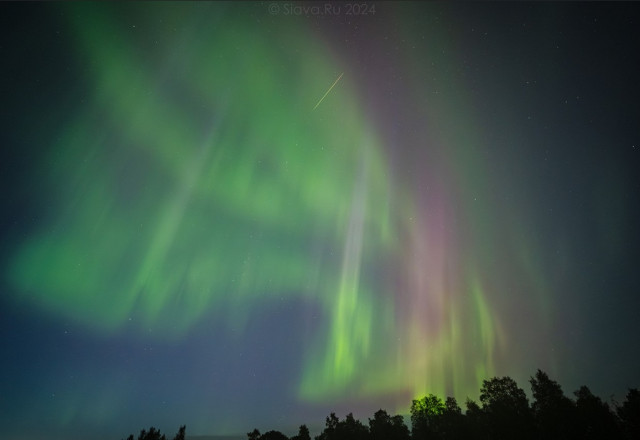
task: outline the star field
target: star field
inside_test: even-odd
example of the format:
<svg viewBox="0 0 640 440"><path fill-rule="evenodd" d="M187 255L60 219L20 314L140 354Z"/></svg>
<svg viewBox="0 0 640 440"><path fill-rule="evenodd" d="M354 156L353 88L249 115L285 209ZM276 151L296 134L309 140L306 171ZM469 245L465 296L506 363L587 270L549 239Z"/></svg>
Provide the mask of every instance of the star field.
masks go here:
<svg viewBox="0 0 640 440"><path fill-rule="evenodd" d="M169 432L186 423L190 435L246 433L252 429L293 431L298 425L320 423L331 410L366 418L379 408L406 413L412 399L428 393L475 399L483 379L509 374L523 387L539 367L572 391L585 383L604 398L638 386L638 279L635 268L639 256L638 101L635 34L640 12L637 4L378 4L368 15L319 14L286 8L286 3L3 4L0 55L6 61L0 87L3 196L0 319L2 368L0 414L8 438L118 438L152 425Z"/></svg>

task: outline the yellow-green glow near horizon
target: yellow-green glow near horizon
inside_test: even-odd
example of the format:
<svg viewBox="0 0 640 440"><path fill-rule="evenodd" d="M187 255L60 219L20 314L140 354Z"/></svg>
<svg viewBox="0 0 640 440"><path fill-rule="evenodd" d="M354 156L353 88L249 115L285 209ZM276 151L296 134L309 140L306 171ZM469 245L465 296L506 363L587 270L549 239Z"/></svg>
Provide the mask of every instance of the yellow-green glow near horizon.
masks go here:
<svg viewBox="0 0 640 440"><path fill-rule="evenodd" d="M500 336L485 287L454 250L453 234L444 232L448 223L447 192L421 207L411 198L397 195L412 190L392 179L384 144L362 108L355 86L345 74L339 91L319 105L344 75L343 71L314 107L310 107L330 79L345 68L301 25L285 24L279 36L268 36L239 16L204 25L198 19L199 4L191 15L175 14L177 5L160 4L144 16L144 38L93 5L70 5L69 9L77 41L78 60L87 66L87 79L95 93L59 132L43 160L47 190L42 210L47 222L25 239L13 257L8 276L25 300L105 334L115 334L135 316L142 337L185 339L192 327L216 310L227 310L230 318L265 301L301 297L320 306L328 318L327 333L318 337L305 356L298 389L299 398L314 401L402 392L413 395L452 393L459 397L476 392L482 379L492 374L494 351ZM397 275L381 281L378 274L391 267ZM188 38L193 47L183 51L177 42ZM172 39L161 38L170 29Z"/></svg>

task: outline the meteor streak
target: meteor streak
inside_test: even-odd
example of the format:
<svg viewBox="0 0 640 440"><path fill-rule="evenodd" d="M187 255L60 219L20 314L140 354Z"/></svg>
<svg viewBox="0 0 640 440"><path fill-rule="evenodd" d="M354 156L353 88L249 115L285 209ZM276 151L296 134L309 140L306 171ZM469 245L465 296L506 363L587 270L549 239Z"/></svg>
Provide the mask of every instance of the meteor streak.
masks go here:
<svg viewBox="0 0 640 440"><path fill-rule="evenodd" d="M343 76L344 72L339 75L339 76L330 87L322 97L317 103L314 107L313 110L315 110L329 93L338 82L341 78Z"/></svg>

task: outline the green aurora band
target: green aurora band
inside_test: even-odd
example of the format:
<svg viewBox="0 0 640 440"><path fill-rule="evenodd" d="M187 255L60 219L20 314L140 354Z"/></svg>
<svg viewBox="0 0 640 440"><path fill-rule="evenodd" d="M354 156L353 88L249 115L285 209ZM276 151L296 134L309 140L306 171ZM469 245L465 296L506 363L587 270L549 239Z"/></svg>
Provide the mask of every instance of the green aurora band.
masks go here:
<svg viewBox="0 0 640 440"><path fill-rule="evenodd" d="M55 135L42 162L45 199L40 207L45 220L17 249L7 275L24 300L106 335L118 333L134 317L141 338L184 339L194 325L222 309L236 328L264 303L298 297L317 305L328 319L326 334L318 335L306 354L297 392L300 399L317 403L347 396L361 398L394 393L416 396L429 392L460 397L476 394L482 380L494 374L498 349L508 343L487 292L500 286L478 275L485 272L478 249L492 246L488 212L472 207L463 212L469 219L471 245L451 225L452 204L467 184L482 191L482 158L456 157L456 150L446 159L428 165L440 187L418 202L409 182L394 178L380 134L367 118L347 68L300 20L281 23L276 34L235 10L213 18L208 6L163 4L130 6L140 20L117 21L108 5L65 5L75 37L77 54L93 94ZM345 75L314 112L313 106L342 71ZM430 142L455 145L474 141L434 136ZM535 268L524 253L522 265L535 281ZM437 123L435 110L427 116Z"/></svg>

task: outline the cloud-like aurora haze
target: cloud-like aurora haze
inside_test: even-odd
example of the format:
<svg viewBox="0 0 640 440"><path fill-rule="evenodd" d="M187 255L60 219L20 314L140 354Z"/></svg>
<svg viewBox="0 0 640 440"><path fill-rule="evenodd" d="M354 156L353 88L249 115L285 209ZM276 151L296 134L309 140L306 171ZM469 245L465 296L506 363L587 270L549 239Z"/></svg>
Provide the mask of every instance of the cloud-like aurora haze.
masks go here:
<svg viewBox="0 0 640 440"><path fill-rule="evenodd" d="M273 303L291 303L306 317L324 321L310 325L295 374L287 378L286 401L327 406L337 402L382 402L389 411L407 411L411 398L428 393L476 398L483 379L499 374L531 374L539 366L554 370L554 350L536 350L536 341L545 340L554 324L553 290L543 271L557 260L541 261L530 209L516 202L533 194L532 186L517 179L518 170L526 168L514 153L503 152L504 164L488 158L486 146L497 136L482 124L487 105L471 92L471 78L458 67L464 52L437 21L429 21L419 57L412 50L371 52L372 65L394 64L404 90L393 96L377 97L373 86L385 71L370 71L367 82L346 54L317 29L311 17L271 17L257 5L143 3L130 5L74 4L56 6L66 24L77 81L90 91L51 133L42 133L42 153L32 171L37 184L39 220L11 252L5 274L17 302L27 304L107 341L133 334L138 344L189 345L203 322L219 320L236 333L235 345L246 343L251 322ZM93 388L91 419L101 424L125 412L127 394L85 378L84 386ZM67 424L82 416L87 401L75 396L58 405ZM411 122L392 129L380 120L395 111L399 121L411 113ZM406 17L401 31L407 39L423 25ZM252 428L239 415L237 424L228 422L224 429L239 431ZM213 418L195 421L196 430L215 430ZM436 90L418 85L443 71ZM135 379L118 369L122 388ZM219 334L206 335L211 346L220 344ZM515 129L505 128L501 135L516 137ZM405 128L412 136L397 134Z"/></svg>
<svg viewBox="0 0 640 440"><path fill-rule="evenodd" d="M393 181L374 124L366 119L347 75L322 106L312 112L313 104L341 69L337 59L298 24L283 35L263 35L241 18L223 15L217 23L197 17L198 8L173 24L189 31L163 43L152 31L125 39L121 27L126 25L93 7L80 9L81 18L74 21L79 55L94 83L95 95L61 132L48 154L49 221L21 245L11 269L12 280L33 302L103 332L115 332L137 313L142 331L151 325L160 337L186 338L191 325L216 307L260 314L258 299L280 300L284 296L301 295L319 303L330 320L327 334L320 336L306 357L298 393L307 400L338 398L348 392L360 397L405 389L415 396L427 392L463 394L477 390L479 381L493 373L494 352L499 326L477 274L467 273L455 252L447 189L444 184L419 208L412 195L404 196L394 210L391 199L408 190ZM147 11L146 22L170 28L175 5ZM378 274L394 270L403 284L393 285ZM189 50L177 43L188 38Z"/></svg>

